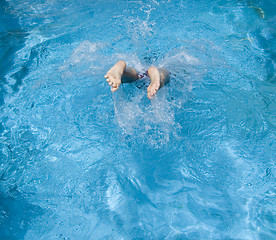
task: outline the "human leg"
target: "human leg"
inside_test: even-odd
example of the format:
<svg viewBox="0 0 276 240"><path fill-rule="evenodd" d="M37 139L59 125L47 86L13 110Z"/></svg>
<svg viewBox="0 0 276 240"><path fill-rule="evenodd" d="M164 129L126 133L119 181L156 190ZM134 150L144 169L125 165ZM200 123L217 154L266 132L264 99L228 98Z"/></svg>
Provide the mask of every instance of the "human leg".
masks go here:
<svg viewBox="0 0 276 240"><path fill-rule="evenodd" d="M138 75L135 69L131 68L132 67L127 67L125 61L121 60L120 60L110 69L104 77L106 78L106 80L111 87L112 87L111 90L112 92L117 91L121 83L129 83L134 81L138 79Z"/></svg>
<svg viewBox="0 0 276 240"><path fill-rule="evenodd" d="M147 89L147 95L149 99L152 99L153 97L159 89L169 82L170 78L169 74L170 74L168 70L161 68L158 69L158 68L151 66L148 70L148 74L150 78L151 82L148 88Z"/></svg>

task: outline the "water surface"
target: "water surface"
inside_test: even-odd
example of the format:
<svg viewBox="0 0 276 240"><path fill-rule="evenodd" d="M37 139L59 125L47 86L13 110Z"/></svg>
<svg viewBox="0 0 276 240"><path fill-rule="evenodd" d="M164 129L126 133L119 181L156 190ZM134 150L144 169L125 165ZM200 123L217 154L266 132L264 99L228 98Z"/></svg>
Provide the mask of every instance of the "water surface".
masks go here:
<svg viewBox="0 0 276 240"><path fill-rule="evenodd" d="M163 1L159 0L131 1L114 1L2 0L0 4L0 175L0 239L275 239L276 230L275 199L275 109L275 14L276 6L273 0L251 1ZM142 82L122 85L116 93L112 94L103 77L107 70L119 59L127 60L127 64L141 71L152 65L168 68L171 72L171 83L159 91L154 100L150 101L146 96L146 88Z"/></svg>

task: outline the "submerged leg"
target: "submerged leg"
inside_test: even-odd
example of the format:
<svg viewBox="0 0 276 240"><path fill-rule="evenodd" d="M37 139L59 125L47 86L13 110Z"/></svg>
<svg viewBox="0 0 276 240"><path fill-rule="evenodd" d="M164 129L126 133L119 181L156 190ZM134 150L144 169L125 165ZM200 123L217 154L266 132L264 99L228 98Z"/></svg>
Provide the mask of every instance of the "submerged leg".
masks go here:
<svg viewBox="0 0 276 240"><path fill-rule="evenodd" d="M148 88L147 89L147 95L149 99L152 99L153 97L159 89L169 82L170 78L169 74L170 74L168 70L160 68L159 70L158 68L151 66L148 70L148 74L150 78L151 82Z"/></svg>
<svg viewBox="0 0 276 240"><path fill-rule="evenodd" d="M109 70L105 76L104 76L111 87L111 91L114 92L118 89L121 83L129 83L134 81L138 79L138 75L135 69L128 67L126 67L126 65L125 61L121 60L120 60Z"/></svg>

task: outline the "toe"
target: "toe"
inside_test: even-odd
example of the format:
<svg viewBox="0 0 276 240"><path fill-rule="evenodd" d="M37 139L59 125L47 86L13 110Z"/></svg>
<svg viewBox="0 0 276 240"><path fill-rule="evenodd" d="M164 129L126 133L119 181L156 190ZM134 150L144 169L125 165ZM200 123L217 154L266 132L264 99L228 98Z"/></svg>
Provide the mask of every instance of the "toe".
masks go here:
<svg viewBox="0 0 276 240"><path fill-rule="evenodd" d="M111 91L114 92L118 90L118 86L114 87L112 87Z"/></svg>
<svg viewBox="0 0 276 240"><path fill-rule="evenodd" d="M150 93L148 93L147 96L149 99L153 99L152 98L153 95Z"/></svg>

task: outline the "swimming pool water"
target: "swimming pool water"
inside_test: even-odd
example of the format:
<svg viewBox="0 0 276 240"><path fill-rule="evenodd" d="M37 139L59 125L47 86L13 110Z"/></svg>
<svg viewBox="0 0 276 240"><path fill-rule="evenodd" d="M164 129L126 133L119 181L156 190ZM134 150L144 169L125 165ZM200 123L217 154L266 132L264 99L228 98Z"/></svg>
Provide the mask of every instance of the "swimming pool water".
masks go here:
<svg viewBox="0 0 276 240"><path fill-rule="evenodd" d="M275 69L275 0L234 0L210 1L164 0L118 1L1 0L0 6L0 239L236 239L276 239L275 180L275 135L276 113L275 94L276 90ZM159 91L152 101L148 100L143 82L122 85L116 93L112 94L103 76L118 59L124 59L130 65L141 71L152 65L165 67L171 71L171 83Z"/></svg>

